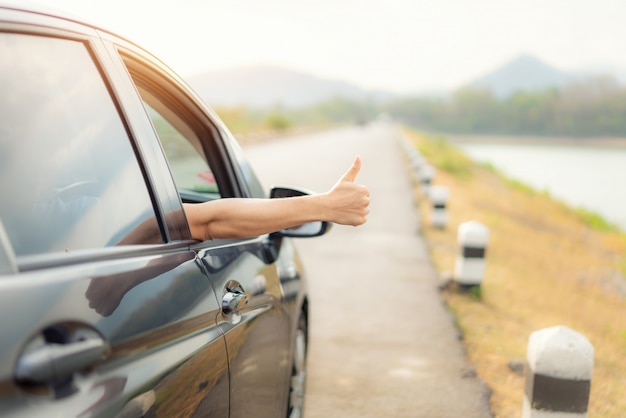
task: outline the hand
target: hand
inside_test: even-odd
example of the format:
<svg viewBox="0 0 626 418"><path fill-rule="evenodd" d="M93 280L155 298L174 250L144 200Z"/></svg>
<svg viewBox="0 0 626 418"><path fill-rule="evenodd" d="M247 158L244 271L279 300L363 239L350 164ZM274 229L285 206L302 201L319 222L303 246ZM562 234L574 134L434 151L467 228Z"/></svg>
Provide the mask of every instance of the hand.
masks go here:
<svg viewBox="0 0 626 418"><path fill-rule="evenodd" d="M356 183L355 181L361 167L361 159L357 156L348 171L346 172L326 195L331 213L331 221L340 224L357 226L365 223L369 210L369 190L364 186Z"/></svg>
<svg viewBox="0 0 626 418"><path fill-rule="evenodd" d="M127 291L126 287L129 279L125 274L114 274L107 276L101 276L92 278L85 293L86 298L90 301L88 306L104 317L110 316L116 309L119 305L123 297Z"/></svg>

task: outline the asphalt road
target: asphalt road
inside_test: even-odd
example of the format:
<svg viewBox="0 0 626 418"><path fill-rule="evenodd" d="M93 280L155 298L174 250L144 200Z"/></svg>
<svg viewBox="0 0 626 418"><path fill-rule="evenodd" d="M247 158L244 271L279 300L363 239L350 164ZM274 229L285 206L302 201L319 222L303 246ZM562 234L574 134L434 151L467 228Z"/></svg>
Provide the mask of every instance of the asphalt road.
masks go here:
<svg viewBox="0 0 626 418"><path fill-rule="evenodd" d="M371 124L245 147L245 152L267 189L272 185L293 185L320 192L328 190L347 169L356 154L362 156L363 166L357 181L368 186L371 194L370 215L366 224L358 228L335 225L328 235L319 238L298 240L297 245L307 270L312 311L305 418L330 417L377 417L474 418L492 417L488 404L489 392L468 364L451 315L442 302L437 287L440 283L419 233L420 223L397 138L400 132L388 124Z"/></svg>

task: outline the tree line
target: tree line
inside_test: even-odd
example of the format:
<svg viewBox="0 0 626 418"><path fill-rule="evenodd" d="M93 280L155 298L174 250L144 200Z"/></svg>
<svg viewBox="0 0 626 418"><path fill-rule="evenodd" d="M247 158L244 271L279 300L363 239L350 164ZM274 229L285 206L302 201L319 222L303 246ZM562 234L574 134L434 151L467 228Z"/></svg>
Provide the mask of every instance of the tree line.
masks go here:
<svg viewBox="0 0 626 418"><path fill-rule="evenodd" d="M488 90L472 88L466 88L456 91L451 97L444 99L422 98L409 98L389 103L389 113L407 123L423 128L451 133L529 135L585 137L598 136L609 137L626 136L626 89L613 78L601 77L573 83L560 88L550 88L542 91L520 92L504 98L497 97Z"/></svg>
<svg viewBox="0 0 626 418"><path fill-rule="evenodd" d="M277 106L271 109L221 108L215 109L234 132L258 129L283 130L296 126L319 126L343 123L365 123L383 115L421 129L458 134L526 135L584 137L626 137L626 87L621 86L614 78L600 77L577 82L558 88L551 88L540 91L521 91L506 97L498 97L488 90L476 88L463 88L446 97L406 97L383 102L372 100L352 100L339 98L298 109Z"/></svg>

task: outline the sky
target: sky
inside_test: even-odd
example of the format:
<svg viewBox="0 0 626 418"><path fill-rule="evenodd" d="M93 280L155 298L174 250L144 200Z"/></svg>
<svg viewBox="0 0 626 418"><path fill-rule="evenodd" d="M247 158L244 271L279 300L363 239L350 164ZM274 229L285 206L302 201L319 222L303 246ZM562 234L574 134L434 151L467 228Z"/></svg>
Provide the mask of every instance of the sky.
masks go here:
<svg viewBox="0 0 626 418"><path fill-rule="evenodd" d="M619 0L284 0L36 0L30 2L64 10L110 29L148 49L184 77L207 71L258 64L275 65L329 79L346 81L367 89L405 93L419 93L457 88L495 69L522 54L530 54L561 70L577 70L593 68L626 69L626 1Z"/></svg>

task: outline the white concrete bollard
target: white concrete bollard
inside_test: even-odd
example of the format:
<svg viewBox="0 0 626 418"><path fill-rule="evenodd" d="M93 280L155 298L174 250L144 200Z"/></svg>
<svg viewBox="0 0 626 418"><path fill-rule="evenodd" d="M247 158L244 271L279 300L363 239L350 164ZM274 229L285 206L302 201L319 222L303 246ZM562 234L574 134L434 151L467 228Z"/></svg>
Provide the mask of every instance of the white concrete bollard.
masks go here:
<svg viewBox="0 0 626 418"><path fill-rule="evenodd" d="M423 195L428 196L429 194L430 186L437 170L431 165L425 162L420 168L419 172L421 187L422 185L422 191Z"/></svg>
<svg viewBox="0 0 626 418"><path fill-rule="evenodd" d="M413 169L417 172L419 172L422 167L426 164L426 160L425 159L418 151L414 151L416 152L411 153L410 158L411 165Z"/></svg>
<svg viewBox="0 0 626 418"><path fill-rule="evenodd" d="M463 286L478 286L483 282L485 271L485 258L486 248L489 237L489 231L487 227L479 222L475 221L469 221L461 224L458 229L457 238L459 244L460 250L455 262L455 271L454 278L457 283Z"/></svg>
<svg viewBox="0 0 626 418"><path fill-rule="evenodd" d="M411 150L415 148L414 144L408 138L404 136L399 136L398 138L401 146L405 153L410 154Z"/></svg>
<svg viewBox="0 0 626 418"><path fill-rule="evenodd" d="M562 325L533 332L530 336L527 351L526 383L522 418L577 418L588 417L587 413L594 359L594 348L585 336Z"/></svg>
<svg viewBox="0 0 626 418"><path fill-rule="evenodd" d="M417 151L414 152L410 158L410 162L412 170L412 177L413 181L417 184L421 184L421 171L424 166L426 162L425 158Z"/></svg>
<svg viewBox="0 0 626 418"><path fill-rule="evenodd" d="M430 199L432 203L431 218L431 225L437 228L445 228L447 221L447 204L449 196L449 192L448 187L436 185L431 187L429 193Z"/></svg>

